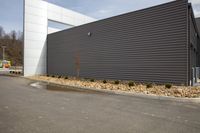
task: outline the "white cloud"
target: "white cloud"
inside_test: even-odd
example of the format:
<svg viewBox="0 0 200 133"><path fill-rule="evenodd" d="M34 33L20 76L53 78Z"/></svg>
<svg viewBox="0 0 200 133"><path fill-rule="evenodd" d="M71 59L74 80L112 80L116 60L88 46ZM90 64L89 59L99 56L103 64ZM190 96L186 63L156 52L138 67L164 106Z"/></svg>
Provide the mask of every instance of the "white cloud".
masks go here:
<svg viewBox="0 0 200 133"><path fill-rule="evenodd" d="M200 17L200 11L194 10L195 17Z"/></svg>
<svg viewBox="0 0 200 133"><path fill-rule="evenodd" d="M96 12L103 14L106 14L112 11L110 10L101 9Z"/></svg>
<svg viewBox="0 0 200 133"><path fill-rule="evenodd" d="M192 4L195 16L196 17L200 17L200 0L190 0L188 1L192 3Z"/></svg>
<svg viewBox="0 0 200 133"><path fill-rule="evenodd" d="M191 3L195 5L200 4L200 0L189 0Z"/></svg>
<svg viewBox="0 0 200 133"><path fill-rule="evenodd" d="M93 16L98 19L101 19L113 16L118 14L120 13L116 12L120 10L116 7L118 6L108 6L103 8L97 9L97 10L90 13L89 12L89 16Z"/></svg>
<svg viewBox="0 0 200 133"><path fill-rule="evenodd" d="M167 2L174 1L172 0L162 0L160 1L156 0L149 2L148 1L148 0L139 1L125 0L113 0L114 2L115 4L110 5L102 7L91 13L88 14L97 18L105 18L117 15L128 12L137 10L142 9L156 5L161 4ZM192 3L195 16L196 17L200 17L200 0L190 0L188 1Z"/></svg>

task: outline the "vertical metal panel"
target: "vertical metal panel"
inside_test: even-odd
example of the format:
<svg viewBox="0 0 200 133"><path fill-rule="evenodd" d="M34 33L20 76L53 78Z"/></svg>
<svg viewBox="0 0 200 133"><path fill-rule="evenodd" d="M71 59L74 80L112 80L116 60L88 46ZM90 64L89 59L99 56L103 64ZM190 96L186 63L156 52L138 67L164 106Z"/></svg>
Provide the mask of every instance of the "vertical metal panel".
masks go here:
<svg viewBox="0 0 200 133"><path fill-rule="evenodd" d="M84 77L102 79L109 79L132 80L140 82L170 83L179 84L187 84L187 70L188 60L187 49L188 45L187 30L188 23L187 22L187 13L188 5L187 1L176 1L138 11L129 13L88 24L48 35L48 74L52 74L76 76L76 59L78 55L80 58L80 76ZM91 36L87 36L90 31Z"/></svg>
<svg viewBox="0 0 200 133"><path fill-rule="evenodd" d="M198 28L199 34L200 32L200 18L196 18L196 23Z"/></svg>
<svg viewBox="0 0 200 133"><path fill-rule="evenodd" d="M196 22L198 30L199 36L197 38L197 53L198 51L197 58L197 66L200 66L200 18L196 18Z"/></svg>
<svg viewBox="0 0 200 133"><path fill-rule="evenodd" d="M197 34L195 30L194 24L192 20L192 18L193 17L189 16L190 26L189 24L190 28L190 34L189 32L190 36L190 58L191 56L190 60L191 64L191 68L189 69L192 69L192 67L196 67L197 66L196 59L197 45L197 35L196 37Z"/></svg>
<svg viewBox="0 0 200 133"><path fill-rule="evenodd" d="M190 19L189 15L190 17L189 5L188 3L187 12L187 22L186 20L187 26L187 47L186 45L187 53L187 84L185 85L192 85L191 78L192 80L191 73L192 73L190 69L190 63L191 65L190 60Z"/></svg>
<svg viewBox="0 0 200 133"><path fill-rule="evenodd" d="M24 0L24 74L25 76L37 74L41 74L46 72L46 48L47 28L47 11L46 13L47 8L46 3L45 1L37 0Z"/></svg>
<svg viewBox="0 0 200 133"><path fill-rule="evenodd" d="M199 51L200 53L199 44L200 46L199 41L199 34L197 26L197 23L194 18L193 11L191 5L189 5L189 16L188 14L189 20L189 30L188 32L190 36L189 37L189 44L190 48L189 46L190 56L190 65L189 70L191 71L190 75L191 73L191 78L189 78L193 80L190 81L194 81L194 75L196 75L192 72L196 72L193 70L196 70L196 67L199 67Z"/></svg>

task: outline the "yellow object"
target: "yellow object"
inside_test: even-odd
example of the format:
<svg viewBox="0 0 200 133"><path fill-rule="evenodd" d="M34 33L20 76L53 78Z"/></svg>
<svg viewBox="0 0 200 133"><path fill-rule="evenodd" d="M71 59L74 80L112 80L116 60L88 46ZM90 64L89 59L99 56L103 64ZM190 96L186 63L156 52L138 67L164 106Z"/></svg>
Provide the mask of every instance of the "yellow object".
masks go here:
<svg viewBox="0 0 200 133"><path fill-rule="evenodd" d="M10 68L11 66L11 61L4 60L3 62L2 60L2 64L3 68Z"/></svg>

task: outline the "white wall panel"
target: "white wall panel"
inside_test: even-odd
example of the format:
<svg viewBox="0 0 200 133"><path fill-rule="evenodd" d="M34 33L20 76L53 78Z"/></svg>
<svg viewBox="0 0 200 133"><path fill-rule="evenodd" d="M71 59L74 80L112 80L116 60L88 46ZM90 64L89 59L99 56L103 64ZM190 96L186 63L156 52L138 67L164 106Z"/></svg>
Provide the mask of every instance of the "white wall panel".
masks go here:
<svg viewBox="0 0 200 133"><path fill-rule="evenodd" d="M37 32L39 33L31 32L27 31L27 35L26 35L25 39L30 40L39 41L46 40L46 35L43 33L41 33Z"/></svg>
<svg viewBox="0 0 200 133"><path fill-rule="evenodd" d="M24 0L24 76L28 76L38 74L45 74L46 72L46 44L47 34L59 31L59 29L48 27L48 20L50 20L54 21L73 26L76 26L94 21L96 20L76 12L54 5L42 0Z"/></svg>
<svg viewBox="0 0 200 133"><path fill-rule="evenodd" d="M27 48L30 49L42 49L43 47L42 43L40 42L42 41L40 41L26 40L26 42L30 45L28 46L25 45L24 48L27 49ZM42 45L35 45L39 43L40 43Z"/></svg>
<svg viewBox="0 0 200 133"><path fill-rule="evenodd" d="M28 23L32 23L41 25L45 22L43 21L46 21L46 17L39 17L35 15L27 14L25 22Z"/></svg>
<svg viewBox="0 0 200 133"><path fill-rule="evenodd" d="M90 17L88 17L79 13L66 9L62 7L57 6L50 3L47 3L48 17L48 19L63 23L72 25L76 26L87 23L95 21L96 20ZM69 19L68 20L68 21L65 20Z"/></svg>
<svg viewBox="0 0 200 133"><path fill-rule="evenodd" d="M45 35L47 28L46 26L48 25L43 23L45 25L41 25L34 23L26 22L24 26L24 27L26 30L27 31L35 32L40 33L44 33Z"/></svg>
<svg viewBox="0 0 200 133"><path fill-rule="evenodd" d="M35 7L39 8L44 9L45 6L47 6L45 1L39 0L25 0L26 3L25 6L27 5L28 6Z"/></svg>
<svg viewBox="0 0 200 133"><path fill-rule="evenodd" d="M25 10L26 8L25 13L26 13L37 16L44 17L47 15L46 12L46 10L44 9L39 8L30 6L25 6Z"/></svg>
<svg viewBox="0 0 200 133"><path fill-rule="evenodd" d="M27 55L28 53L27 57L33 57L30 59L35 58L39 57L42 53L42 49L40 50L36 49L32 49L28 48L26 50Z"/></svg>

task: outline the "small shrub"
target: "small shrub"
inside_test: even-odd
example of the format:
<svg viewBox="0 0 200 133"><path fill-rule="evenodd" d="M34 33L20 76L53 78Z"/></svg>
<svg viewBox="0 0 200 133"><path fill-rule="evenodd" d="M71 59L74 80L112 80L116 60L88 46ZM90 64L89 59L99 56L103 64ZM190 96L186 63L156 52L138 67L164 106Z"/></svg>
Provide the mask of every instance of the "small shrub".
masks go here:
<svg viewBox="0 0 200 133"><path fill-rule="evenodd" d="M68 79L68 76L65 76L65 79Z"/></svg>
<svg viewBox="0 0 200 133"><path fill-rule="evenodd" d="M135 86L135 83L134 82L130 82L128 83L129 87L134 86Z"/></svg>
<svg viewBox="0 0 200 133"><path fill-rule="evenodd" d="M56 76L54 75L50 76L54 78Z"/></svg>
<svg viewBox="0 0 200 133"><path fill-rule="evenodd" d="M148 83L146 86L146 88L152 88L153 87L152 83Z"/></svg>
<svg viewBox="0 0 200 133"><path fill-rule="evenodd" d="M58 76L58 78L61 78L61 76Z"/></svg>
<svg viewBox="0 0 200 133"><path fill-rule="evenodd" d="M94 79L90 79L91 82L94 82Z"/></svg>
<svg viewBox="0 0 200 133"><path fill-rule="evenodd" d="M117 80L113 83L115 84L119 84L119 81Z"/></svg>
<svg viewBox="0 0 200 133"><path fill-rule="evenodd" d="M173 86L171 84L167 84L166 83L165 88L169 89Z"/></svg>
<svg viewBox="0 0 200 133"><path fill-rule="evenodd" d="M16 73L20 75L22 73L20 72Z"/></svg>
<svg viewBox="0 0 200 133"><path fill-rule="evenodd" d="M103 80L103 83L106 84L108 82L105 80Z"/></svg>
<svg viewBox="0 0 200 133"><path fill-rule="evenodd" d="M8 72L11 73L12 73L12 71Z"/></svg>
<svg viewBox="0 0 200 133"><path fill-rule="evenodd" d="M46 76L49 77L48 73Z"/></svg>

